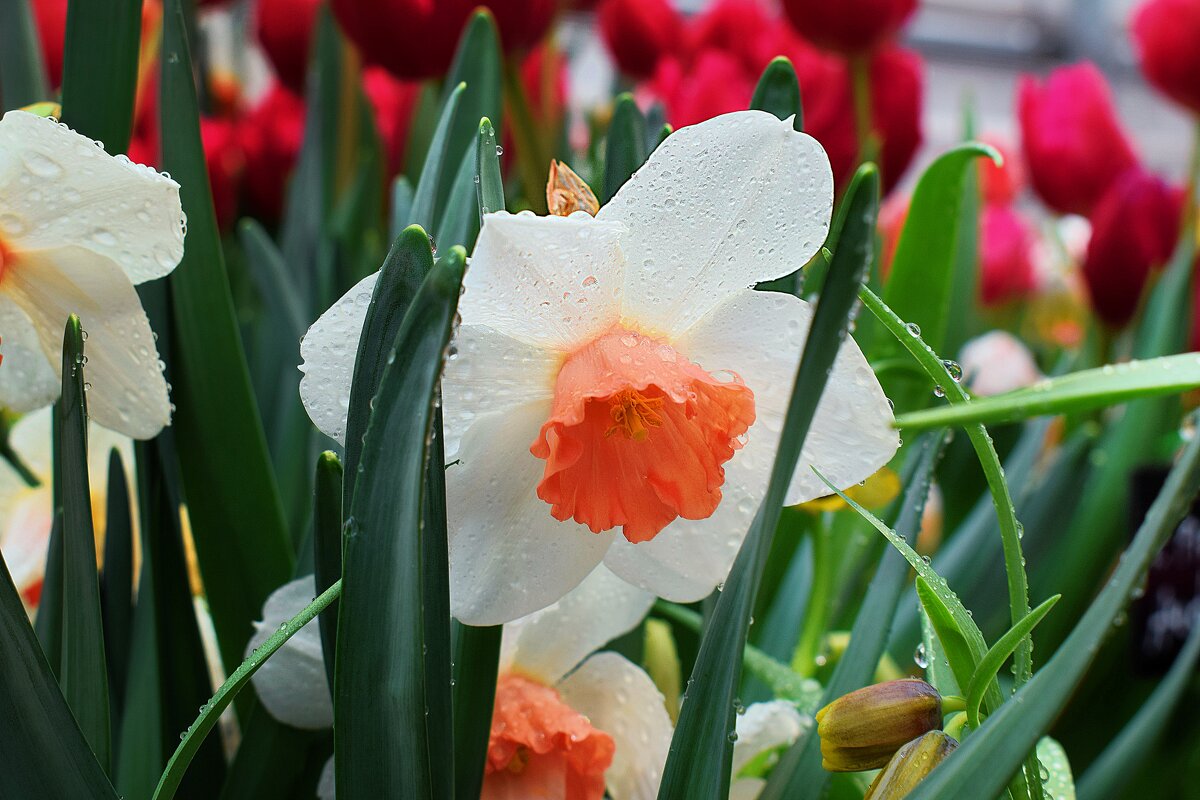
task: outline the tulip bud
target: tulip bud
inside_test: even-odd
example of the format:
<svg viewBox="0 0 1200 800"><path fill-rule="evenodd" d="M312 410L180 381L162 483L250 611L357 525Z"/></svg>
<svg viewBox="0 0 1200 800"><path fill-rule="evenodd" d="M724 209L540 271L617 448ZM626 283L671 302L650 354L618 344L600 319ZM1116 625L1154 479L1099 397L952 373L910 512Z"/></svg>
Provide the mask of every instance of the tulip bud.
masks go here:
<svg viewBox="0 0 1200 800"><path fill-rule="evenodd" d="M840 0L836 3L825 0L784 0L783 6L794 27L805 37L821 47L847 55L870 51L894 35L916 9L916 0Z"/></svg>
<svg viewBox="0 0 1200 800"><path fill-rule="evenodd" d="M240 129L242 149L245 157L244 185L248 209L257 216L271 220L279 219L282 212L287 181L298 157L303 139L305 107L303 100L277 83L270 88L256 106L249 111Z"/></svg>
<svg viewBox="0 0 1200 800"><path fill-rule="evenodd" d="M921 120L923 85L923 62L917 52L896 47L888 47L875 53L870 62L870 79L873 128L881 140L880 166L885 192L890 191L908 167L923 138ZM852 117L852 109L846 111L848 117Z"/></svg>
<svg viewBox="0 0 1200 800"><path fill-rule="evenodd" d="M290 89L298 94L303 94L316 16L322 0L259 0L256 7L256 35L279 80Z"/></svg>
<svg viewBox="0 0 1200 800"><path fill-rule="evenodd" d="M1101 72L1091 63L1085 62L1055 70L1042 85L1029 75L1022 78L1018 90L1018 113L1025 157L1033 187L1047 205L1060 212L1088 215L1104 193L1120 175L1136 163L1136 157L1117 121L1110 88Z"/></svg>
<svg viewBox="0 0 1200 800"><path fill-rule="evenodd" d="M940 729L942 718L941 696L933 686L918 679L902 679L868 686L838 698L816 713L824 769L835 772L863 771L883 767L902 745L932 730Z"/></svg>
<svg viewBox="0 0 1200 800"><path fill-rule="evenodd" d="M1172 99L1196 113L1200 113L1200 50L1195 46L1200 39L1200 5L1192 0L1151 0L1140 6L1131 19L1132 40L1142 71L1148 81Z"/></svg>
<svg viewBox="0 0 1200 800"><path fill-rule="evenodd" d="M1092 218L1092 234L1082 270L1094 310L1110 326L1119 328L1127 324L1136 311L1144 285L1151 269L1162 265L1169 256L1177 236L1181 211L1179 194L1159 178L1139 167L1129 170L1117 180L1097 205Z"/></svg>
<svg viewBox="0 0 1200 800"><path fill-rule="evenodd" d="M784 54L782 50L770 53L766 58L760 42L769 35L770 29L781 27L781 21L770 16L762 3L757 0L716 0L697 16L691 19L684 33L684 45L686 52L692 53L707 49L719 49L741 60L749 71L759 75L774 56Z"/></svg>
<svg viewBox="0 0 1200 800"><path fill-rule="evenodd" d="M902 746L876 777L865 794L863 800L899 800L907 796L934 768L948 757L958 746L958 742L941 731L932 731Z"/></svg>
<svg viewBox="0 0 1200 800"><path fill-rule="evenodd" d="M1002 155L1002 163L998 165L989 158L979 159L980 191L986 204L1005 205L1013 203L1025 182L1025 170L1018 154L1008 141L994 136L984 136L980 139L994 148Z"/></svg>
<svg viewBox="0 0 1200 800"><path fill-rule="evenodd" d="M682 25L680 17L667 0L605 0L598 10L598 22L601 35L621 71L634 78L645 79L653 75L663 57L671 53L679 39Z"/></svg>
<svg viewBox="0 0 1200 800"><path fill-rule="evenodd" d="M237 123L232 119L212 117L201 117L200 130L208 171L211 192L218 224L221 229L228 229L236 219L241 180L245 162L239 139Z"/></svg>
<svg viewBox="0 0 1200 800"><path fill-rule="evenodd" d="M59 87L61 83L64 52L67 10L67 0L32 0L30 6L38 36L43 61L51 88Z"/></svg>

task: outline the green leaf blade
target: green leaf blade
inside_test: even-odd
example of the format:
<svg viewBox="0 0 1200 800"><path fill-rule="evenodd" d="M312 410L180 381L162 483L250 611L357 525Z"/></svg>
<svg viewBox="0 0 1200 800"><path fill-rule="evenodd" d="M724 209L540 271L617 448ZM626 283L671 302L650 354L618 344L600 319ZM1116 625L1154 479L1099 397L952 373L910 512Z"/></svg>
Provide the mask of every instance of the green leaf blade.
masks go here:
<svg viewBox="0 0 1200 800"><path fill-rule="evenodd" d="M793 128L798 131L803 130L803 119L799 81L791 61L783 56L777 56L765 68L755 88L750 104L750 108L770 112L783 121L794 116Z"/></svg>

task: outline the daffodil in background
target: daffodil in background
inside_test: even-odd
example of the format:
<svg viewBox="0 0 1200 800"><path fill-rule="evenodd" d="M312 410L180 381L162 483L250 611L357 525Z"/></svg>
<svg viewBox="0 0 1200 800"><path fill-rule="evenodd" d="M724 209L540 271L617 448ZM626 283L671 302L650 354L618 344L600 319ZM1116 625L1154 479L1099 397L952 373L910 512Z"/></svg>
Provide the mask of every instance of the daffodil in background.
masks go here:
<svg viewBox="0 0 1200 800"><path fill-rule="evenodd" d="M100 424L138 439L151 438L170 422L170 403L154 336L133 286L169 274L183 257L184 226L178 184L150 168L107 154L98 144L55 121L22 111L9 111L0 121L0 355L0 406L25 412L51 404L59 393L63 327L71 312L79 315L88 334L89 415Z"/></svg>
<svg viewBox="0 0 1200 800"><path fill-rule="evenodd" d="M481 800L527 800L531 798L569 797L578 800L599 800L607 794L615 800L652 800L656 797L673 730L663 696L644 670L616 652L601 650L608 642L636 627L649 610L654 596L626 583L600 564L581 584L552 606L504 626L495 699ZM333 716L316 622L303 627L254 676L255 691L271 714L284 723L307 730L332 726ZM792 743L810 723L789 702L777 701L750 706L738 719L734 774L761 754ZM311 575L283 585L268 598L247 649L249 654L310 601L315 587ZM732 797L753 800L763 784L759 779L742 777L734 780ZM318 793L323 800L334 798L333 760L325 767Z"/></svg>
<svg viewBox="0 0 1200 800"><path fill-rule="evenodd" d="M0 552L27 609L32 614L39 605L53 518L51 435L51 414L48 408L25 415L12 426L9 433L9 444L40 485L32 487L6 463L0 461ZM89 478L92 511L99 554L103 542L110 452L115 448L120 454L129 484L133 485L133 453L130 439L92 423L89 427Z"/></svg>
<svg viewBox="0 0 1200 800"><path fill-rule="evenodd" d="M581 211L568 217L486 214L465 281L461 325L444 381L452 611L463 623L484 625L507 622L545 607L569 592L600 564L634 586L676 601L698 601L724 580L765 491L813 307L791 295L754 291L753 284L787 275L805 264L826 240L834 186L827 156L815 140L767 113L752 111L728 114L673 133L594 218ZM828 493L810 467L817 467L840 487L856 484L887 463L899 444L887 399L857 344L847 339L840 350L787 496L790 505ZM336 440L344 436L354 357L375 275L357 284L312 326L302 344L302 398L313 422Z"/></svg>

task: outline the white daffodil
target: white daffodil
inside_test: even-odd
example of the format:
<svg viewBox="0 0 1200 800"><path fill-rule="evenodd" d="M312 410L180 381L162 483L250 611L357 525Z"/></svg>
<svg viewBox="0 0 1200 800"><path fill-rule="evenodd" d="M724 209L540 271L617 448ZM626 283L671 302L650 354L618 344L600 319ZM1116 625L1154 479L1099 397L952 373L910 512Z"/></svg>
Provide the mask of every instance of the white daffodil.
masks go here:
<svg viewBox="0 0 1200 800"><path fill-rule="evenodd" d="M766 780L759 777L739 777L739 773L762 753L789 746L812 727L812 718L801 715L791 703L780 700L752 704L736 720L737 739L733 748L732 783L728 800L756 800L765 786Z"/></svg>
<svg viewBox="0 0 1200 800"><path fill-rule="evenodd" d="M466 278L456 356L448 364L443 387L446 441L452 611L467 624L496 624L522 617L561 598L602 562L623 580L675 601L697 601L724 580L765 491L813 307L790 295L753 291L754 283L786 275L807 262L824 242L830 222L833 185L828 159L817 142L767 113L752 111L725 115L672 133L594 219L581 211L568 217L486 214ZM853 340L840 349L786 499L796 504L828 493L812 466L843 488L863 480L888 461L899 444L888 404L872 371ZM312 421L336 440L344 436L354 355L375 276L357 284L312 326L302 344L302 397Z"/></svg>
<svg viewBox="0 0 1200 800"><path fill-rule="evenodd" d="M51 414L48 408L23 416L10 430L9 444L41 485L31 488L5 461L0 461L0 552L27 609L32 613L39 604L53 519L51 435ZM91 423L89 427L89 479L94 525L97 541L102 543L104 534L109 457L113 447L120 451L127 478L132 486L132 444L128 438Z"/></svg>
<svg viewBox="0 0 1200 800"><path fill-rule="evenodd" d="M184 231L178 184L150 168L107 154L98 144L55 121L21 111L9 111L0 121L0 356L0 406L23 412L50 404L59 395L63 330L69 314L78 314L88 335L89 415L104 427L138 438L151 438L170 422L170 404L154 338L134 285L169 274L182 258Z"/></svg>

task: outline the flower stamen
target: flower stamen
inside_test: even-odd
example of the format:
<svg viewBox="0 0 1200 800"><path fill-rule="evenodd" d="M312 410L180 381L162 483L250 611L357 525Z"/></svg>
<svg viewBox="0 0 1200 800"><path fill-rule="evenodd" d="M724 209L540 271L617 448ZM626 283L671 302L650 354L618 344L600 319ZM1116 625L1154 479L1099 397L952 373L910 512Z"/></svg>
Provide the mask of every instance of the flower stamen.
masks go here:
<svg viewBox="0 0 1200 800"><path fill-rule="evenodd" d="M605 432L605 436L609 437L621 430L626 438L636 441L645 441L649 434L648 427L661 427L663 420L658 410L662 409L664 402L662 397L647 398L635 389L626 389L613 396L610 402L611 406L610 414L615 424Z"/></svg>

